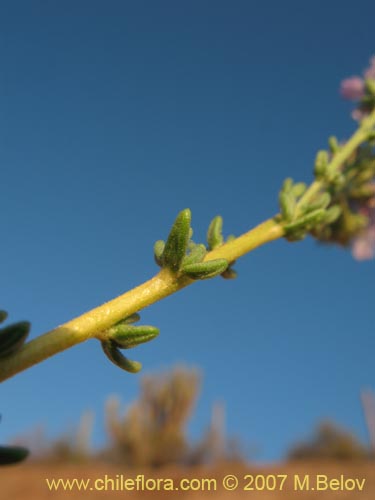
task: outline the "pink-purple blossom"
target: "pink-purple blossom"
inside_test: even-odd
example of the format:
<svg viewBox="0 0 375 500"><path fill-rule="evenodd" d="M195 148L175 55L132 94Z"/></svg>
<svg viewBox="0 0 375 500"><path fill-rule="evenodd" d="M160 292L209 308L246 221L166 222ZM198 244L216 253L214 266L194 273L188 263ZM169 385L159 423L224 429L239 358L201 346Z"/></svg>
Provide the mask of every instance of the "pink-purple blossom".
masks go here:
<svg viewBox="0 0 375 500"><path fill-rule="evenodd" d="M342 81L340 91L341 95L346 99L351 100L359 100L364 97L365 93L365 86L364 81L361 77L353 76Z"/></svg>
<svg viewBox="0 0 375 500"><path fill-rule="evenodd" d="M371 198L366 206L361 211L369 220L369 224L367 228L362 230L359 234L354 240L352 244L352 253L354 257L358 260L367 260L375 258L375 198Z"/></svg>
<svg viewBox="0 0 375 500"><path fill-rule="evenodd" d="M341 82L340 91L341 94L345 99L357 101L362 99L365 95L365 79L375 79L375 56L372 56L370 60L370 64L368 68L363 72L363 77L355 76L345 79Z"/></svg>
<svg viewBox="0 0 375 500"><path fill-rule="evenodd" d="M375 257L375 226L371 226L357 237L353 243L352 248L352 253L355 259L360 260L369 260Z"/></svg>

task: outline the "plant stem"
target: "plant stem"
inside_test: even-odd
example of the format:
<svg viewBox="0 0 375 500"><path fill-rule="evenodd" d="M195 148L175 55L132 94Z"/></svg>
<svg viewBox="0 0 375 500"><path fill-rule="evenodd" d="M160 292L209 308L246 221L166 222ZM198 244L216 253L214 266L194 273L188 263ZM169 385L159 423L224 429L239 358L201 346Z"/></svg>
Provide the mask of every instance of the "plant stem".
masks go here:
<svg viewBox="0 0 375 500"><path fill-rule="evenodd" d="M0 382L54 355L91 338L105 338L105 331L117 322L168 296L189 285L195 281L185 277L180 277L166 269L162 269L158 274L148 281L112 300L50 331L26 344L12 357L0 361ZM224 258L231 262L260 246L283 236L284 228L273 219L270 219L239 237L213 250L206 255L205 261L220 258ZM337 153L333 157L327 168L328 174L334 174L340 166L344 164L359 145L368 139L375 126L375 109L367 117L363 119L359 128ZM313 182L297 204L297 217L303 206L309 203L320 190L326 187L326 181L318 180Z"/></svg>
<svg viewBox="0 0 375 500"><path fill-rule="evenodd" d="M105 338L104 331L117 322L172 294L194 282L190 278L176 276L167 269L162 269L159 273L146 282L116 298L32 340L26 344L12 357L0 361L0 382L5 380L26 369L50 357L91 338ZM284 233L283 228L272 219L270 219L239 237L215 249L207 254L205 260L224 258L231 262L254 249L266 243L282 237Z"/></svg>

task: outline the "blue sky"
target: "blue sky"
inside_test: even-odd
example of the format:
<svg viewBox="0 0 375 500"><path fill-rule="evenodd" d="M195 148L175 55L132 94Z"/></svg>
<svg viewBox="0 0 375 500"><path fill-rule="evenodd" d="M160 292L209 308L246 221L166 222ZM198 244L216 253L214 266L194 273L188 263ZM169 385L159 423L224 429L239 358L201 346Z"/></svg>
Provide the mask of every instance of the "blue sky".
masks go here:
<svg viewBox="0 0 375 500"><path fill-rule="evenodd" d="M1 182L0 215L3 243L1 247L1 307L9 311L11 320L30 319L33 338L146 280L157 271L152 254L153 241L165 237L179 209L191 207L196 240L204 239L209 220L218 213L223 215L226 233L240 234L277 212L277 193L285 176L310 182L314 155L332 133L344 140L355 130L349 107L337 94L341 78L362 72L375 50L373 24L375 5L365 0L358 8L351 2L227 2L219 1L161 2L82 1L46 2L11 1L1 6L0 139ZM292 244L281 240L253 252L236 263L240 278L231 282L219 279L197 284L143 311L142 322L161 327L160 338L133 351L133 358L143 361L145 374L169 368L178 363L199 367L204 374L201 397L189 432L198 438L208 422L213 401L225 402L228 435L239 436L250 448L257 447L259 460L273 460L282 457L290 443L307 435L317 421L328 416L367 439L359 398L360 389L375 386L373 363L375 349L373 308L375 263L356 263L345 249L318 246L313 240ZM4 382L0 389L2 442L42 423L53 437L78 421L80 414L87 409L96 411L95 444L104 441L103 406L108 394L118 393L126 404L137 396L140 376L123 373L107 360L94 339Z"/></svg>

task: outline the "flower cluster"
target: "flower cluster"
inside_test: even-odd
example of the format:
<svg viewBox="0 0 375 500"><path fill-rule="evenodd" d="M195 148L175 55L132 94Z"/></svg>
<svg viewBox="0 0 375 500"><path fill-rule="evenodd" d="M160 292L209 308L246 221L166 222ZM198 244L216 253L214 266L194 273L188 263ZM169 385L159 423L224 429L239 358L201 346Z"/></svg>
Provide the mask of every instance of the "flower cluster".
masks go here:
<svg viewBox="0 0 375 500"><path fill-rule="evenodd" d="M357 131L347 143L339 143L335 137L329 138L329 147L317 153L314 170L315 182L308 188L300 183L295 185L290 179L285 182L280 193L280 214L277 220L283 224L285 237L293 242L310 234L321 242L333 243L352 248L353 256L359 260L375 258L375 55L370 60L370 64L361 77L355 76L345 79L341 84L341 94L344 98L356 101L356 108L351 115L359 122Z"/></svg>
<svg viewBox="0 0 375 500"><path fill-rule="evenodd" d="M319 189L315 190L318 196L325 195L330 201L326 208L328 211L332 205L339 208L340 214L332 223L321 222L313 225L309 232L320 241L334 243L344 246L351 246L353 255L357 260L365 260L375 257L375 138L374 123L375 101L375 55L370 60L369 66L363 73L363 77L353 76L342 81L340 90L343 97L356 102L356 107L351 116L359 122L359 129L348 143L339 144L335 138L331 138L329 142L329 150L323 150L318 153L315 165L315 182ZM355 147L356 142L361 145Z"/></svg>
<svg viewBox="0 0 375 500"><path fill-rule="evenodd" d="M312 233L319 241L335 243L345 246L351 246L353 255L358 260L365 260L373 258L375 253L375 154L373 141L369 140L355 151L349 160L339 167L340 181L338 185L328 184L327 188L333 204L340 207L340 215L332 224L314 228Z"/></svg>

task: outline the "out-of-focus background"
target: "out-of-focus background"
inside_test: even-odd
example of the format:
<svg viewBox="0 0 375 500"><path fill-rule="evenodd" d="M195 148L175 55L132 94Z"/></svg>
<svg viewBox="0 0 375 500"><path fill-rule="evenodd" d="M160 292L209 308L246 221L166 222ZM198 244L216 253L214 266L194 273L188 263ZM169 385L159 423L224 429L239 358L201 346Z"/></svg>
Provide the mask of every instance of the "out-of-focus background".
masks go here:
<svg viewBox="0 0 375 500"><path fill-rule="evenodd" d="M222 214L225 233L240 234L277 212L277 193L285 176L310 182L314 155L332 133L344 141L354 130L350 104L342 101L338 92L341 79L362 72L374 51L374 2L282 2L163 2L78 1L50 2L38 0L9 2L1 6L0 148L1 176L0 216L2 231L1 307L10 312L10 320L29 319L34 337L143 282L157 271L151 250L156 239L165 238L178 210L191 207L196 240L203 240L211 217ZM201 282L142 312L142 322L160 327L160 338L133 351L133 357L143 361L146 381L160 380L155 389L163 416L166 393L183 395L167 438L152 427L169 453L177 453L180 461L194 463L208 456L268 462L325 449L327 440L340 455L369 456L373 408L375 336L372 299L375 291L373 262L357 263L346 249L322 246L308 240L295 244L279 241L251 253L236 264L238 280ZM106 360L97 341L90 341L54 358L0 385L1 443L23 438L40 456L67 457L107 453L108 443L120 443L129 463L138 453L150 465L166 458L165 448L141 449L125 432L139 421L136 414L152 407L140 388L142 375L125 374ZM123 416L118 406L137 401ZM150 424L137 430L144 436Z"/></svg>

